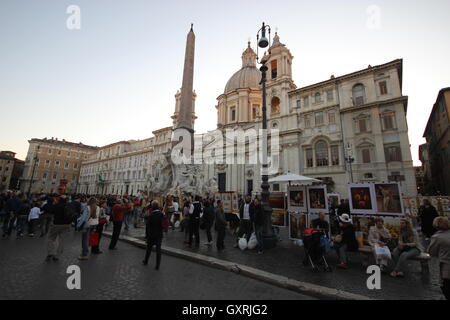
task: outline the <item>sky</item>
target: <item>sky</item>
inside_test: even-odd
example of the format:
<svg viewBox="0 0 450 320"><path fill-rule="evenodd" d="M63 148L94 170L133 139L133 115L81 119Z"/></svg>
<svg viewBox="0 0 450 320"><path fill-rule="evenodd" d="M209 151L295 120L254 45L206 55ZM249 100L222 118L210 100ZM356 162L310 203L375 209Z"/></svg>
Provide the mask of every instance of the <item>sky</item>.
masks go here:
<svg viewBox="0 0 450 320"><path fill-rule="evenodd" d="M226 82L241 66L241 55L249 39L256 50L256 34L263 21L275 30L294 56L292 72L295 84L300 87L329 79L332 74L338 76L397 59L403 58L403 94L409 97L407 116L412 157L415 165L420 165L417 146L425 142L422 137L428 117L440 89L450 86L450 44L448 40L450 0L418 1L395 0L383 1L347 0L286 1L246 0L235 1L195 0L186 1L114 0L0 0L0 150L14 151L19 159L25 159L29 139L50 137L97 146L101 146L123 140L149 138L154 130L172 125L171 119L175 106L175 93L181 86L186 36L192 22L196 36L194 87L197 94L195 131L199 133L215 129L217 121L216 98L223 92ZM66 12L72 4L80 9L79 29L68 28L67 23L73 21L73 11Z"/></svg>

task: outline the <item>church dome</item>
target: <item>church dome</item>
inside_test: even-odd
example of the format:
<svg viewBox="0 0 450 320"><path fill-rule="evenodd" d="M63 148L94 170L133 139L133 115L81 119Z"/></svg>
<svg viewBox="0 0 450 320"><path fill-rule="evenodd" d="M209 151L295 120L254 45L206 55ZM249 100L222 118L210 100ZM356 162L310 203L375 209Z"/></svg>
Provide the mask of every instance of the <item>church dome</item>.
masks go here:
<svg viewBox="0 0 450 320"><path fill-rule="evenodd" d="M256 54L250 46L250 41L248 47L242 54L242 68L234 74L228 81L225 87L224 93L226 94L237 89L243 88L247 88L258 89L261 78L261 73L256 67Z"/></svg>

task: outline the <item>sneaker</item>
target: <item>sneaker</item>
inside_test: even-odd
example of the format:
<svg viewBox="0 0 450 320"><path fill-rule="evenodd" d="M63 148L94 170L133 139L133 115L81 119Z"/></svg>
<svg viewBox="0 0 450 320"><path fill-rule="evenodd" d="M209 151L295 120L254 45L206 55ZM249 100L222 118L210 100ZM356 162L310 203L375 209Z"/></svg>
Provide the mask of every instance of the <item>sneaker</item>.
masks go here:
<svg viewBox="0 0 450 320"><path fill-rule="evenodd" d="M344 269L348 269L348 265L345 263L339 263L341 264L337 264L336 267L339 268Z"/></svg>
<svg viewBox="0 0 450 320"><path fill-rule="evenodd" d="M81 260L88 260L88 256L79 256L78 259Z"/></svg>

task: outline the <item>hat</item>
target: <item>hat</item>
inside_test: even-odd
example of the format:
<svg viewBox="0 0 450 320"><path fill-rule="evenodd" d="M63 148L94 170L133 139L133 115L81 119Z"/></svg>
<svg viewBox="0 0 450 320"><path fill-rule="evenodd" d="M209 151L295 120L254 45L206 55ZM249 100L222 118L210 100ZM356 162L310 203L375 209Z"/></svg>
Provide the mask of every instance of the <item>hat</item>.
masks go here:
<svg viewBox="0 0 450 320"><path fill-rule="evenodd" d="M339 219L343 222L347 223L351 223L352 221L352 220L348 214L341 214L343 215L339 216Z"/></svg>

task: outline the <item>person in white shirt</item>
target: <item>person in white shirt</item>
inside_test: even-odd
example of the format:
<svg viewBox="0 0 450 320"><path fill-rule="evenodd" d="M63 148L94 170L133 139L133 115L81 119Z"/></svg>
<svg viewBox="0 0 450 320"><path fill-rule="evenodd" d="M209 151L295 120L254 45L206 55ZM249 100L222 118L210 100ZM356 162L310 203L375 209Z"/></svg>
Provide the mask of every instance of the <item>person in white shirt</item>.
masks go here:
<svg viewBox="0 0 450 320"><path fill-rule="evenodd" d="M40 218L41 213L40 204L38 201L34 201L31 209L28 216L28 221L29 225L28 234L30 237L34 237L34 230Z"/></svg>
<svg viewBox="0 0 450 320"><path fill-rule="evenodd" d="M237 248L239 239L240 238L245 234L247 241L250 239L252 231L252 219L254 211L254 205L251 200L251 197L252 196L248 195L245 197L245 201L241 206L239 210L240 222L239 230L238 234L238 238L236 239L236 243L234 247Z"/></svg>

